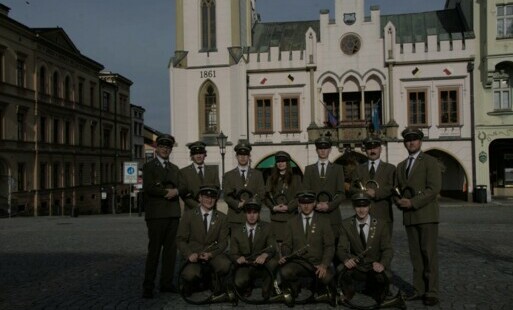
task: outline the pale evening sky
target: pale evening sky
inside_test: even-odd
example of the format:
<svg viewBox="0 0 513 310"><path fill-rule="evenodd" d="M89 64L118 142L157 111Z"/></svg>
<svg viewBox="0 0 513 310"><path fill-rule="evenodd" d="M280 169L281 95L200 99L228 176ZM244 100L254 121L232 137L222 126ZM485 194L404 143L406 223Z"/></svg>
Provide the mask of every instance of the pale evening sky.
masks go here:
<svg viewBox="0 0 513 310"><path fill-rule="evenodd" d="M11 9L9 16L19 22L29 27L62 27L82 54L104 65L105 69L125 76L134 83L131 88L131 103L142 106L146 109L145 124L162 132L169 132L169 78L167 65L170 58L174 53L175 41L175 0L170 0L0 0L0 2ZM257 0L257 10L260 14L263 22L275 21L318 20L320 9L329 9L330 13L334 13L334 0ZM446 0L365 0L365 7L368 13L370 5L380 5L381 14L392 14L438 10L443 9Z"/></svg>

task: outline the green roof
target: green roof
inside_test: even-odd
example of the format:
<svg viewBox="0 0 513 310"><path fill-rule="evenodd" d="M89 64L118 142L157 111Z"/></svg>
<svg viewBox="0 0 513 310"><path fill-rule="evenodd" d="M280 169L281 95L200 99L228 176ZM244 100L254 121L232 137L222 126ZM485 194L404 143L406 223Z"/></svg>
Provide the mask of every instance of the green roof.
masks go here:
<svg viewBox="0 0 513 310"><path fill-rule="evenodd" d="M457 9L446 9L443 10L415 13L388 15L381 15L380 19L381 23L381 37L383 37L383 29L389 21L395 25L396 29L396 39L398 43L426 42L428 35L437 35L439 41L445 41L453 39L470 38L476 38L472 29L472 21L468 21L459 13ZM281 51L287 51L302 50L306 49L305 34L308 29L312 28L317 35L317 41L320 42L320 23L317 19L316 21L302 21L280 22L258 23L253 27L253 42L250 52L267 52L270 47L279 47Z"/></svg>
<svg viewBox="0 0 513 310"><path fill-rule="evenodd" d="M306 49L305 42L305 34L310 27L314 30L317 36L317 41L320 41L320 30L319 21L297 21L293 22L283 22L261 23L256 24L253 29L253 43L250 52L266 52L269 48L278 46L283 51L298 50L302 50Z"/></svg>
<svg viewBox="0 0 513 310"><path fill-rule="evenodd" d="M458 13L457 9L448 9L444 10L416 13L393 15L381 15L381 29L385 29L384 28L389 21L393 23L396 28L396 39L398 43L425 42L428 35L438 35L438 40L443 41L452 39L471 38L475 38L471 25ZM380 36L383 37L383 30Z"/></svg>

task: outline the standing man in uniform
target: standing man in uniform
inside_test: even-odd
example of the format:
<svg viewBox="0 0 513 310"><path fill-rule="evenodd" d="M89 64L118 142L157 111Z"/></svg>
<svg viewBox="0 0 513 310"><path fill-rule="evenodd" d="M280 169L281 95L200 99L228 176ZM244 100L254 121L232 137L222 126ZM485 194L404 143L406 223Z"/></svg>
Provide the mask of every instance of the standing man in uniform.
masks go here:
<svg viewBox="0 0 513 310"><path fill-rule="evenodd" d="M246 221L245 215L243 211L243 206L247 198L245 195L239 195L244 191L249 191L255 198L262 200L264 199L265 191L265 186L262 174L260 171L250 168L250 153L252 149L251 145L246 141L242 141L235 146L236 157L238 164L236 168L225 173L223 179L223 185L224 199L228 206L228 223L231 229L238 226Z"/></svg>
<svg viewBox="0 0 513 310"><path fill-rule="evenodd" d="M340 205L345 197L344 190L344 176L343 167L337 164L334 164L329 161L329 155L331 151L332 144L329 138L322 136L315 141L316 150L318 157L318 161L314 164L306 166L303 181L303 188L313 190L317 195L322 191L327 192L332 197L332 201L317 201L315 208L316 213L323 214L329 218L336 240L338 240L338 234L340 225L342 221L342 217L340 211Z"/></svg>
<svg viewBox="0 0 513 310"><path fill-rule="evenodd" d="M177 166L169 162L169 159L175 140L171 135L163 134L157 138L156 158L145 164L143 168L143 185L145 209L145 218L148 230L149 239L145 270L145 276L143 286L143 298L153 298L153 290L160 257L162 251L162 261L160 281L160 292L177 292L173 279L176 256L177 252L176 237L181 212L178 193L185 191L181 175Z"/></svg>
<svg viewBox="0 0 513 310"><path fill-rule="evenodd" d="M190 157L192 161L192 164L184 167L180 170L184 178L188 193L183 196L186 211L194 209L199 205L198 196L200 186L206 184L211 184L219 188L220 188L219 174L216 166L205 165L205 159L207 155L206 146L204 142L198 141L192 143L188 146L190 150Z"/></svg>
<svg viewBox="0 0 513 310"><path fill-rule="evenodd" d="M402 197L396 199L396 203L403 212L403 223L407 234L411 261L413 266L413 284L416 290L412 296L407 296L408 300L423 298L424 305L433 306L439 304L438 293L439 286L438 275L438 253L437 242L438 238L439 206L437 197L441 189L441 169L437 159L426 154L421 151L423 132L415 128L407 128L401 133L404 140L404 145L408 152L408 158L398 164L396 172L396 183L402 192Z"/></svg>
<svg viewBox="0 0 513 310"><path fill-rule="evenodd" d="M233 261L239 266L234 278L234 284L240 291L244 291L250 294L253 280L259 277L263 279L262 288L262 294L264 298L269 298L272 287L272 278L256 266L265 264L268 269L274 273L279 261L274 257L276 250L276 242L269 223L260 220L261 203L256 199L251 199L245 202L244 207L246 222L231 232L230 253Z"/></svg>
<svg viewBox="0 0 513 310"><path fill-rule="evenodd" d="M391 235L393 226L392 191L394 187L396 166L383 161L380 158L382 150L382 140L376 136L370 136L363 140L363 144L368 161L356 167L352 180L360 182L360 184L354 184L351 191L354 195L362 190L361 186L366 187L365 191L372 201L370 213L373 217L378 219L386 224Z"/></svg>

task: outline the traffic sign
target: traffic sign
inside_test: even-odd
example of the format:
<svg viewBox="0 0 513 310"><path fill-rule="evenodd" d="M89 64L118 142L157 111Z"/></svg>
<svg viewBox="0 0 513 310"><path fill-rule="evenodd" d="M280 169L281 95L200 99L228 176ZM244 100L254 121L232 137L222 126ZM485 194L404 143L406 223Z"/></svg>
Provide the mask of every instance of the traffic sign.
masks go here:
<svg viewBox="0 0 513 310"><path fill-rule="evenodd" d="M137 184L138 182L138 163L136 162L124 162L124 184Z"/></svg>

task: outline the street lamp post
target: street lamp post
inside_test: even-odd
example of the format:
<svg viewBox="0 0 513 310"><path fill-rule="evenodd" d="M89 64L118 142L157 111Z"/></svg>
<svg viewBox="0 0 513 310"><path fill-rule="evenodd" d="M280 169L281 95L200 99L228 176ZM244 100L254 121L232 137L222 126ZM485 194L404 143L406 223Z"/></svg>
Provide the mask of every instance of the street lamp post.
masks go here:
<svg viewBox="0 0 513 310"><path fill-rule="evenodd" d="M222 130L219 135L216 137L220 151L221 156L222 160L222 175L224 175L225 169L225 158L226 148L227 136L223 134Z"/></svg>

